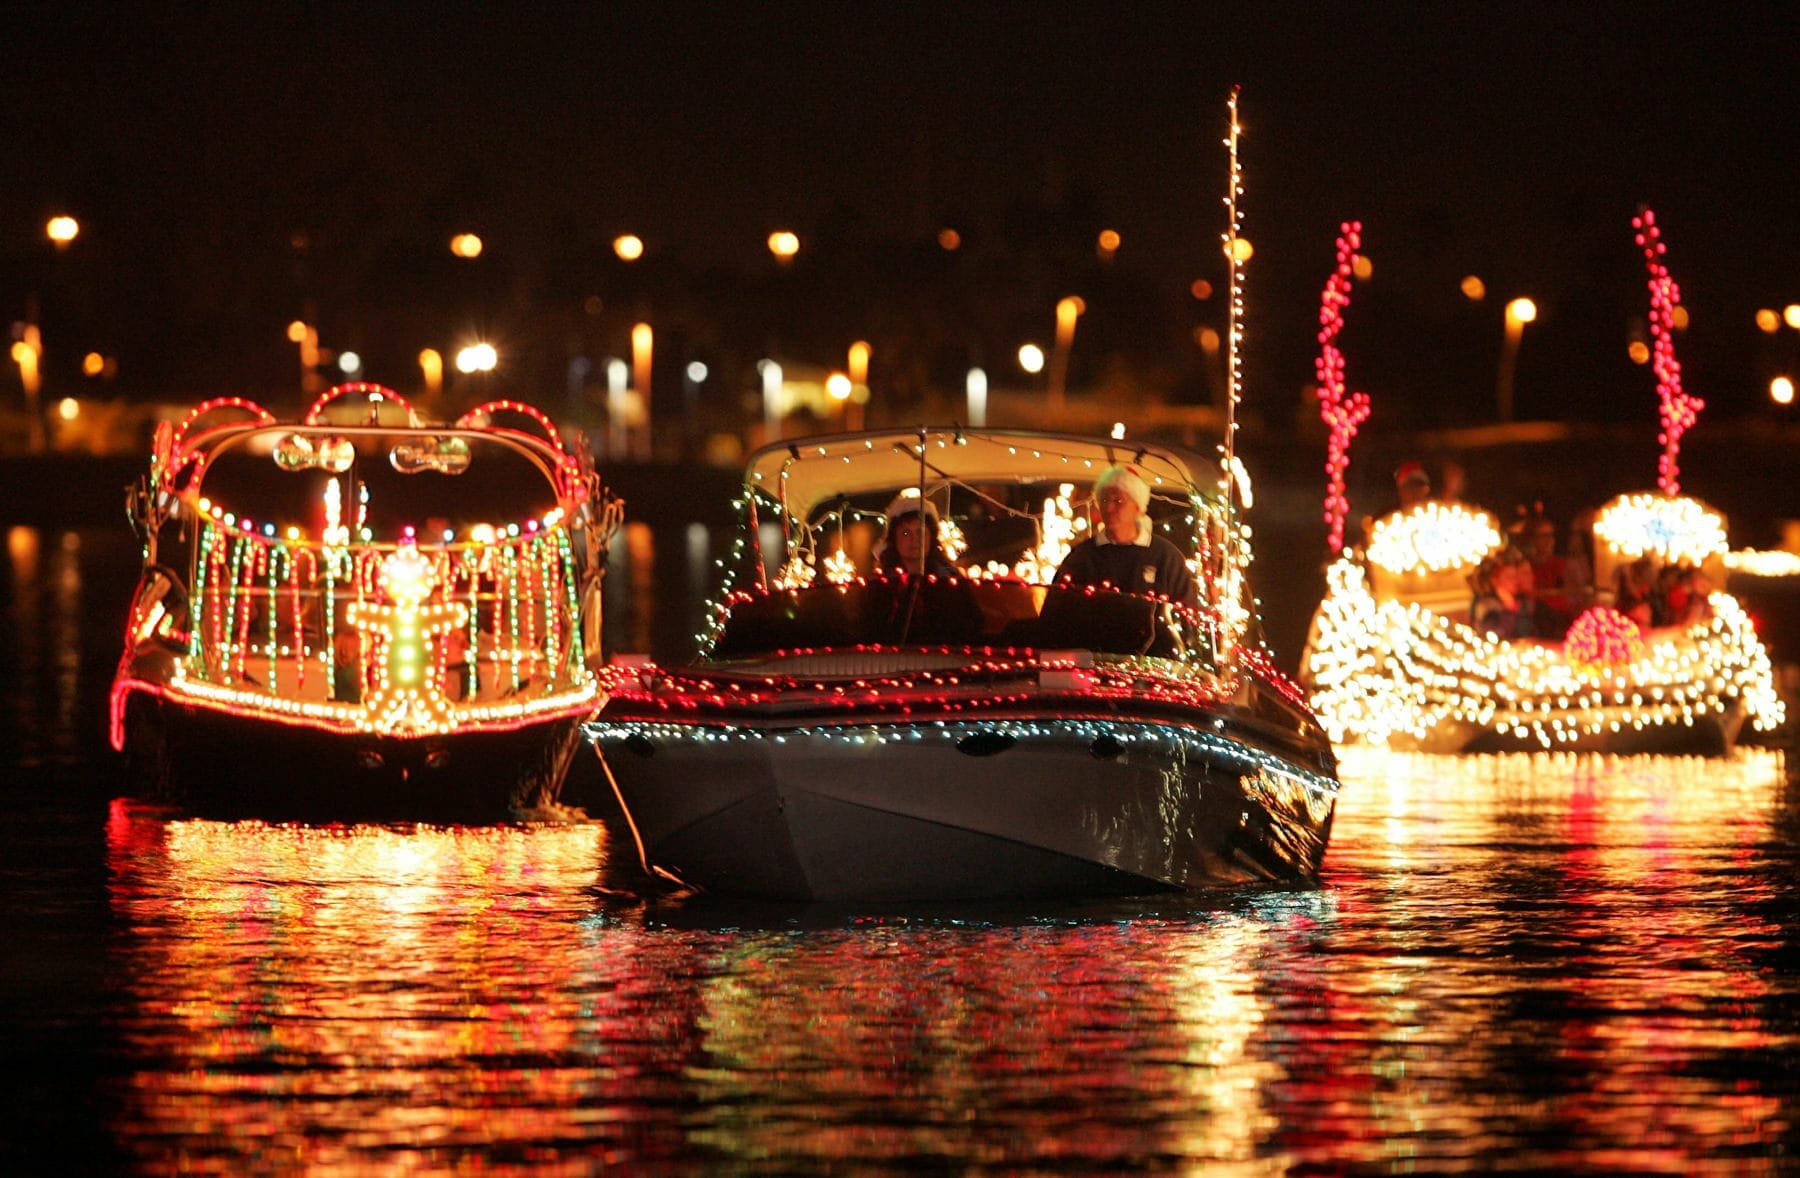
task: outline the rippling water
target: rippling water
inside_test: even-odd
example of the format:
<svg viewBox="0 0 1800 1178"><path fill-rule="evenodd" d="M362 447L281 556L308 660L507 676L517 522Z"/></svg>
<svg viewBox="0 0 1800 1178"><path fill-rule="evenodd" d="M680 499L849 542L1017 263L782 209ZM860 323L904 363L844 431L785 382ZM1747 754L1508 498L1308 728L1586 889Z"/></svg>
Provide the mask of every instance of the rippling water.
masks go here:
<svg viewBox="0 0 1800 1178"><path fill-rule="evenodd" d="M1453 759L1353 756L1320 886L1088 904L863 910L736 905L656 892L603 823L455 829L305 828L187 821L114 799L117 767L100 743L99 708L112 655L116 561L96 542L40 537L29 576L14 553L5 669L34 685L5 697L17 772L5 790L4 1055L14 1108L0 1132L6 1171L70 1173L76 1160L141 1173L718 1172L1203 1170L1223 1174L1479 1171L1709 1173L1788 1172L1800 1102L1799 804L1783 755L1753 748L1728 761L1534 756Z"/></svg>

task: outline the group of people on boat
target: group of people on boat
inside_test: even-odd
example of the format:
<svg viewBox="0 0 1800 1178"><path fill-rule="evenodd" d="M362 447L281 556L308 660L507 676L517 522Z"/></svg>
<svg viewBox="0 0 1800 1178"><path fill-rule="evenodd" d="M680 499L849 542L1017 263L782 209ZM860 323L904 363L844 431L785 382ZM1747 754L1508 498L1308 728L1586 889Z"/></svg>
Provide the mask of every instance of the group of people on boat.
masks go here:
<svg viewBox="0 0 1800 1178"><path fill-rule="evenodd" d="M1168 539L1156 534L1149 513L1151 491L1148 482L1132 467L1120 463L1105 470L1095 482L1092 500L1097 524L1090 535L1073 545L1052 579L1053 588L1063 590L1106 587L1131 596L1157 599L1194 609L1198 603L1197 590L1184 553ZM922 632L935 640L972 640L982 632L981 609L966 581L943 586L929 583L957 579L958 571L940 547L938 510L928 499L898 498L887 509L886 532L876 558L877 580L889 587L889 630L917 638ZM1059 608L1046 604L1046 625L1054 625Z"/></svg>
<svg viewBox="0 0 1800 1178"><path fill-rule="evenodd" d="M1502 640L1531 639L1561 641L1575 619L1594 604L1609 605L1644 629L1689 625L1707 616L1712 585L1701 568L1678 562L1661 563L1649 553L1620 565L1607 585L1596 584L1592 548L1593 512L1586 512L1572 520L1565 539L1555 519L1538 503L1518 509L1504 546L1482 560L1470 577L1469 623L1479 631ZM1421 463L1408 461L1395 470L1396 496L1402 511L1434 499L1430 478Z"/></svg>

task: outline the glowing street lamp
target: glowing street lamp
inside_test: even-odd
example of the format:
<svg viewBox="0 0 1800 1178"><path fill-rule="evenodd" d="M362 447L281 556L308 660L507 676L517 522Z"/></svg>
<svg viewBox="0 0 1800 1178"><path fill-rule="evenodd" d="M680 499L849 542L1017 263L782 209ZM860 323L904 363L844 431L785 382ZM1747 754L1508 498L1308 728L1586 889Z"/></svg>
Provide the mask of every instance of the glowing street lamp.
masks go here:
<svg viewBox="0 0 1800 1178"><path fill-rule="evenodd" d="M1043 371L1045 364L1045 354L1042 348L1034 343L1026 343L1019 348L1017 355L1020 367L1025 371L1034 375Z"/></svg>
<svg viewBox="0 0 1800 1178"><path fill-rule="evenodd" d="M443 357L436 349L427 347L421 350L417 357L427 395L434 397L441 392L443 379Z"/></svg>
<svg viewBox="0 0 1800 1178"><path fill-rule="evenodd" d="M1077 296L1067 296L1057 302L1055 310L1056 326L1053 350L1050 360L1049 389L1051 406L1054 412L1060 413L1064 409L1068 366L1077 319L1085 310L1085 302Z"/></svg>
<svg viewBox="0 0 1800 1178"><path fill-rule="evenodd" d="M967 372L965 384L967 415L968 424L972 427L981 428L986 426L988 387L987 375L981 367L973 367Z"/></svg>
<svg viewBox="0 0 1800 1178"><path fill-rule="evenodd" d="M450 244L450 250L455 256L466 259L473 259L479 257L483 250L483 241L478 235L471 233L461 233L452 237Z"/></svg>
<svg viewBox="0 0 1800 1178"><path fill-rule="evenodd" d="M781 230L770 234L767 240L769 250L779 262L785 265L791 261L800 248L800 240L794 232Z"/></svg>
<svg viewBox="0 0 1800 1178"><path fill-rule="evenodd" d="M479 372L483 373L492 372L497 366L497 351L491 343L479 342L459 349L454 360L456 370L465 375Z"/></svg>
<svg viewBox="0 0 1800 1178"><path fill-rule="evenodd" d="M1771 399L1776 405L1787 406L1793 404L1795 396L1795 386L1792 379L1784 375L1775 377L1770 383L1769 390Z"/></svg>
<svg viewBox="0 0 1800 1178"><path fill-rule="evenodd" d="M76 238L80 231L80 225L74 217L66 215L58 215L50 218L46 225L46 234L58 250L65 248Z"/></svg>
<svg viewBox="0 0 1800 1178"><path fill-rule="evenodd" d="M612 244L616 256L624 262L633 262L642 257L644 250L644 243L638 236L630 234L626 234L615 238Z"/></svg>
<svg viewBox="0 0 1800 1178"><path fill-rule="evenodd" d="M765 442L772 442L780 437L781 400L783 384L783 373L780 365L771 359L765 359L758 362L757 367L760 377L764 416Z"/></svg>
<svg viewBox="0 0 1800 1178"><path fill-rule="evenodd" d="M1514 413L1514 380L1517 356L1525 325L1536 320L1537 308L1530 298L1519 297L1512 300L1505 306L1505 335L1497 382L1497 404L1499 421L1512 422Z"/></svg>

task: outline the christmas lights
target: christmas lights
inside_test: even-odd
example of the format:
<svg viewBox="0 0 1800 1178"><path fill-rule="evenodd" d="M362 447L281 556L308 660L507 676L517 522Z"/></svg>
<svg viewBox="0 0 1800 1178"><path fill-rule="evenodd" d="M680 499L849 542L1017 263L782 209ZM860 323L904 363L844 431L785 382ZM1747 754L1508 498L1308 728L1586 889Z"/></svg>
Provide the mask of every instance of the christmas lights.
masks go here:
<svg viewBox="0 0 1800 1178"><path fill-rule="evenodd" d="M1681 366L1675 355L1673 333L1676 308L1680 301L1680 292L1663 259L1666 251L1653 211L1646 207L1632 221L1637 245L1642 249L1649 274L1650 307L1649 325L1653 340L1651 365L1656 376L1661 428L1657 441L1664 447L1658 463L1658 485L1665 494L1673 496L1680 494L1679 453L1682 435L1694 424L1705 401L1682 391Z"/></svg>
<svg viewBox="0 0 1800 1178"><path fill-rule="evenodd" d="M1370 416L1370 399L1365 392L1348 393L1344 375L1344 359L1335 342L1343 326L1343 312L1350 302L1354 266L1361 243L1361 222L1344 222L1336 244L1336 266L1323 291L1319 315L1320 327L1318 338L1321 350L1315 365L1321 416L1328 429L1324 518L1328 526L1328 549L1335 555L1343 549L1344 524L1350 507L1345 493L1345 473L1349 464L1348 449L1359 427Z"/></svg>
<svg viewBox="0 0 1800 1178"><path fill-rule="evenodd" d="M170 563L177 578L167 586L146 574L113 690L113 742L124 746L128 704L140 692L170 706L339 733L413 737L481 730L508 731L589 714L599 701L598 681L586 661L598 640L584 631L583 615L598 594L599 553L618 518L618 507L579 454L565 449L554 426L535 408L513 402L490 402L448 426L426 424L404 398L381 386L351 383L323 393L293 426L241 398L206 401L173 426L159 428L146 484L134 501L149 570ZM474 461L518 483L534 506L520 517L494 520L504 501L454 502L442 509L463 515L457 525L407 517L413 478L456 478ZM307 487L313 518L280 518L295 486ZM182 638L174 661L153 656L152 642ZM491 424L501 413L524 416L529 431ZM252 500L266 481L267 506Z"/></svg>

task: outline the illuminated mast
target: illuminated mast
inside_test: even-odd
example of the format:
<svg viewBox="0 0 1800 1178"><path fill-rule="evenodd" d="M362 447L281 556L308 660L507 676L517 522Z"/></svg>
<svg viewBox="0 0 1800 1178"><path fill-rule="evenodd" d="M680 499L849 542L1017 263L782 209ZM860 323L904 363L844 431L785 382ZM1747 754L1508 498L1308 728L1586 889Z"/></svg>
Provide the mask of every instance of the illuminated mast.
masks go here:
<svg viewBox="0 0 1800 1178"><path fill-rule="evenodd" d="M1334 343L1343 326L1343 312L1350 302L1354 267L1360 247L1361 222L1343 222L1336 245L1336 266L1323 291L1319 315L1321 352L1315 364L1321 417L1329 429L1326 469L1328 481L1323 516L1329 527L1329 550L1334 558L1342 552L1345 521L1349 507L1345 491L1345 473L1349 464L1348 450L1359 427L1370 415L1370 400L1366 392L1347 393L1344 357Z"/></svg>
<svg viewBox="0 0 1800 1178"><path fill-rule="evenodd" d="M1226 509L1217 605L1221 624L1221 662L1228 664L1235 659L1236 646L1245 626L1242 578L1234 490L1237 469L1235 451L1236 411L1241 395L1242 282L1239 238L1241 223L1239 200L1243 190L1239 153L1241 127L1238 118L1238 98L1242 86L1233 86L1228 102L1229 132L1225 141L1229 157L1229 182L1225 202L1228 212L1228 226L1223 242L1228 264L1227 400L1225 429L1221 445L1222 465L1221 489Z"/></svg>

